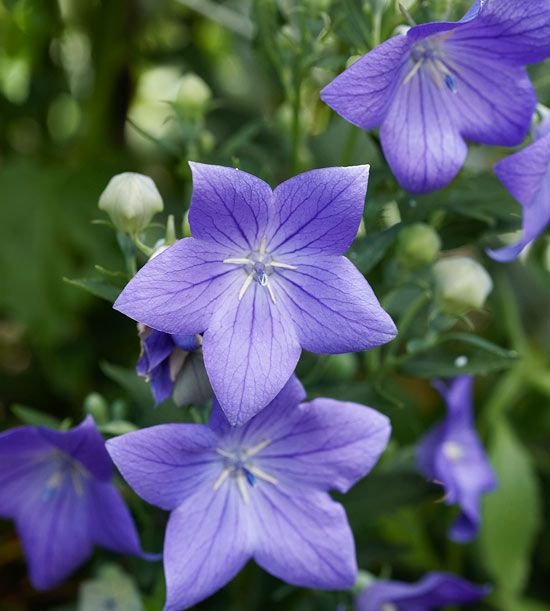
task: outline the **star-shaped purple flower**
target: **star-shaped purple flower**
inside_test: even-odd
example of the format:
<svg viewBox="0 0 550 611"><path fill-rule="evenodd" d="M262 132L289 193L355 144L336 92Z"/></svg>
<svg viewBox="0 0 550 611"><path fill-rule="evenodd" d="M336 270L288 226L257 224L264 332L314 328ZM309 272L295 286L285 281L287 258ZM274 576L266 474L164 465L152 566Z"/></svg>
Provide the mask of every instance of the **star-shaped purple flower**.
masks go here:
<svg viewBox="0 0 550 611"><path fill-rule="evenodd" d="M504 185L523 207L523 234L520 240L514 244L496 250L492 250L487 253L496 261L507 262L517 258L523 249L541 235L550 222L550 111L535 129L534 142L520 151L507 157L495 165L495 173Z"/></svg>
<svg viewBox="0 0 550 611"><path fill-rule="evenodd" d="M458 605L476 602L486 596L490 591L489 587L475 585L461 578L451 574L434 572L427 575L418 582L413 584L390 580L381 580L368 587L358 595L356 602L356 611L424 611L437 610L448 605Z"/></svg>
<svg viewBox="0 0 550 611"><path fill-rule="evenodd" d="M368 166L319 169L299 175L283 183L273 190L262 180L236 169L192 163L194 189L189 216L193 238L181 240L148 262L129 283L115 304L116 309L157 330L172 334L202 334L205 364L214 392L232 425L243 424L271 401L283 387L295 369L302 348L316 353L336 353L366 350L391 340L396 332L393 322L382 308L365 279L343 254L353 241L361 221L368 179Z"/></svg>
<svg viewBox="0 0 550 611"><path fill-rule="evenodd" d="M93 546L97 545L124 554L143 555L133 520L120 494L112 483L113 467L103 440L92 419L88 418L72 430L62 432L39 427L24 426L10 430L0 435L0 516L14 520L27 560L31 582L36 589L42 590L52 588L64 580L91 555Z"/></svg>
<svg viewBox="0 0 550 611"><path fill-rule="evenodd" d="M406 34L393 37L364 56L322 90L321 98L348 121L366 130L379 126L382 147L393 173L404 188L413 193L429 192L447 185L461 169L467 153L467 140L490 145L517 146L526 137L536 103L536 95L524 66L550 57L550 3L537 0L478 0L460 22L435 22L412 27Z"/></svg>
<svg viewBox="0 0 550 611"><path fill-rule="evenodd" d="M384 415L364 406L327 399L317 399L309 403L299 403L305 399L304 389L294 375L273 402L243 427L231 427L216 403L209 425L183 424L162 425L130 433L109 441L107 447L117 466L135 491L147 501L171 512L165 537L164 558L167 587L166 611L177 611L189 607L218 590L234 577L251 558L276 577L295 585L314 588L343 589L353 586L357 571L353 538L343 507L330 498L328 490L344 492L369 472L386 446L390 433L389 421Z"/></svg>
<svg viewBox="0 0 550 611"><path fill-rule="evenodd" d="M417 456L419 468L427 477L442 485L445 490L445 502L450 505L457 503L460 507L461 513L450 529L449 536L452 540L459 542L468 542L476 536L480 523L480 505L482 495L491 491L496 487L496 477L485 453L474 426L472 401L473 381L472 376L461 376L454 379L448 387L442 381L433 383L446 402L448 411L446 419L431 430L419 444Z"/></svg>
<svg viewBox="0 0 550 611"><path fill-rule="evenodd" d="M138 327L141 343L141 354L136 366L137 373L149 382L156 404L160 404L174 394L174 399L177 405L198 404L203 403L211 397L211 388L204 367L201 347L202 339L199 335L172 335L158 331L139 323Z"/></svg>

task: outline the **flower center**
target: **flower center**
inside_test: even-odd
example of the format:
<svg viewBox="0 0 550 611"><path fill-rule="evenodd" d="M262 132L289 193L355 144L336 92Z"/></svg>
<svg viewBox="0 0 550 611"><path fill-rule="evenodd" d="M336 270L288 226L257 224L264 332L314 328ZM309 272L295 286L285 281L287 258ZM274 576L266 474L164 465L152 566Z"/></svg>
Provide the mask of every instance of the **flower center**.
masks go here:
<svg viewBox="0 0 550 611"><path fill-rule="evenodd" d="M413 66L404 79L403 84L408 84L421 68L425 67L429 72L434 81L439 88L446 86L448 90L453 93L457 93L457 70L452 64L440 43L453 34L452 30L437 36L431 36L416 43L413 47L411 53L411 58L413 62Z"/></svg>
<svg viewBox="0 0 550 611"><path fill-rule="evenodd" d="M243 297L254 280L262 287L267 288L272 301L276 304L276 300L270 277L277 268L282 269L297 269L295 266L275 261L271 255L266 252L267 241L266 237L263 237L259 249L251 252L245 257L237 257L225 259L222 263L241 266L247 274L239 293L239 302Z"/></svg>
<svg viewBox="0 0 550 611"><path fill-rule="evenodd" d="M464 455L464 451L461 445L454 441L448 441L443 443L442 450L445 456L451 461L455 462L461 459Z"/></svg>
<svg viewBox="0 0 550 611"><path fill-rule="evenodd" d="M42 490L42 498L45 502L51 500L58 492L68 477L70 479L75 492L78 496L82 495L84 491L83 482L84 478L88 477L88 472L80 463L61 454L57 460L56 468L47 480ZM49 460L52 460L50 455Z"/></svg>
<svg viewBox="0 0 550 611"><path fill-rule="evenodd" d="M225 481L230 478L235 481L240 494L245 504L248 504L250 499L249 493L249 489L254 487L258 479L274 485L278 485L278 480L255 465L253 459L258 454L270 444L271 440L266 439L254 446L249 448L239 448L229 451L220 447L216 451L223 459L223 469L213 487L215 492L222 487Z"/></svg>
<svg viewBox="0 0 550 611"><path fill-rule="evenodd" d="M384 602L381 607L381 611L398 611L398 608L394 603L390 602Z"/></svg>

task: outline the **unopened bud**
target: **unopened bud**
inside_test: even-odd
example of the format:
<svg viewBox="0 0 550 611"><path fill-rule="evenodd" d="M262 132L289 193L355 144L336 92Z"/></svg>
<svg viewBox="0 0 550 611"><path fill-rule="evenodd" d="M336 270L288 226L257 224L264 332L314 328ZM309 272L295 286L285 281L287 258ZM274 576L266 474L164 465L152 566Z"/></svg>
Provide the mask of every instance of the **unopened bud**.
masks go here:
<svg viewBox="0 0 550 611"><path fill-rule="evenodd" d="M107 213L118 230L126 234L136 235L146 228L155 214L163 210L163 203L162 198L155 184L151 178L141 174L129 172L116 175L112 178L103 192L99 201L99 208Z"/></svg>
<svg viewBox="0 0 550 611"><path fill-rule="evenodd" d="M207 110L209 104L212 98L212 92L208 85L198 76L194 73L190 73L181 78L180 85L176 98L176 107L181 111L183 115L189 118L194 118L202 116Z"/></svg>
<svg viewBox="0 0 550 611"><path fill-rule="evenodd" d="M441 241L436 231L429 225L422 223L415 223L405 227L400 231L397 242L397 258L399 263L403 268L410 269L417 269L433 262L438 256L441 246Z"/></svg>
<svg viewBox="0 0 550 611"><path fill-rule="evenodd" d="M451 314L460 315L474 309L481 309L493 287L492 279L486 270L476 261L468 257L459 256L441 259L435 264L433 269L435 278L436 291L440 306L445 311Z"/></svg>
<svg viewBox="0 0 550 611"><path fill-rule="evenodd" d="M86 413L92 416L97 424L103 424L109 420L108 406L106 400L98 393L91 393L84 399L84 409Z"/></svg>

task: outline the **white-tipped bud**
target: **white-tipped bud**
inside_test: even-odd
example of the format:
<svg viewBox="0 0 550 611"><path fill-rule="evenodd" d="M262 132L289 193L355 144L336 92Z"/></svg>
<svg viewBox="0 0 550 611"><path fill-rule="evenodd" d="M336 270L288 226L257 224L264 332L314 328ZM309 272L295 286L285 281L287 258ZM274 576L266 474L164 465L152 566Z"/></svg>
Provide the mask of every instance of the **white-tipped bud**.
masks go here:
<svg viewBox="0 0 550 611"><path fill-rule="evenodd" d="M139 233L147 227L155 214L163 210L163 200L154 182L150 177L138 173L126 172L113 176L101 196L99 202L99 208L107 213L115 226L121 232L134 235Z"/></svg>
<svg viewBox="0 0 550 611"><path fill-rule="evenodd" d="M474 309L481 309L493 287L492 279L486 270L475 260L464 256L456 256L442 259L435 263L433 269L437 296L441 307L446 312L459 315Z"/></svg>

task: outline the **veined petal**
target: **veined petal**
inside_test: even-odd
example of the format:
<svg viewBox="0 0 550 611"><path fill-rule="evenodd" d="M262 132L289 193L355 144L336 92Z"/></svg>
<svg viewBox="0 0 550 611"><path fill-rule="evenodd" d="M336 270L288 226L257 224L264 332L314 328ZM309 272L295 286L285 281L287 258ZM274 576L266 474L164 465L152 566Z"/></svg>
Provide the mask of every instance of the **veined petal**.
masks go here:
<svg viewBox="0 0 550 611"><path fill-rule="evenodd" d="M39 590L46 590L59 584L83 563L92 552L92 542L90 536L90 519L86 492L87 480L81 479L77 485L68 474L57 485L48 490L45 482L40 486L35 487L27 497L27 505L16 515L16 528L24 550L28 565L30 579L34 587Z"/></svg>
<svg viewBox="0 0 550 611"><path fill-rule="evenodd" d="M527 72L524 67L503 63L501 59L479 53L475 53L475 61L472 61L473 51L464 50L458 39L452 37L442 44L456 80L456 92L449 102L456 106L457 127L464 138L488 145L515 146L520 144L527 135L536 105L537 98Z"/></svg>
<svg viewBox="0 0 550 611"><path fill-rule="evenodd" d="M392 104L379 131L385 156L394 174L402 187L413 193L429 192L445 186L455 177L463 164L467 153L467 147L458 130L458 121L453 98L454 94L446 88L440 88L430 74L420 69L415 76L398 88Z"/></svg>
<svg viewBox="0 0 550 611"><path fill-rule="evenodd" d="M108 441L107 449L116 465L126 480L139 495L148 502L167 510L172 510L209 480L213 486L217 471L212 467L220 460L215 451L218 436L206 426L191 424L169 424L155 426L126 434Z"/></svg>
<svg viewBox="0 0 550 611"><path fill-rule="evenodd" d="M397 36L386 41L368 53L348 68L321 91L321 99L344 118L362 129L369 130L375 127L381 123L390 104L397 85L400 71L406 59L410 44L406 36Z"/></svg>
<svg viewBox="0 0 550 611"><path fill-rule="evenodd" d="M452 574L444 573L430 573L416 583L407 583L398 581L380 580L369 586L357 597L357 611L380 611L384 605L396 605L400 609L414 611L429 609L438 609L446 605L465 604L478 601L489 593L490 588L478 586Z"/></svg>
<svg viewBox="0 0 550 611"><path fill-rule="evenodd" d="M296 270L283 270L277 277L277 285L286 295L285 303L291 314L302 347L307 350L319 353L340 353L366 350L390 341L396 334L395 326L389 316L381 307L368 283L350 261L343 257L323 256L304 257L296 261Z"/></svg>
<svg viewBox="0 0 550 611"><path fill-rule="evenodd" d="M288 261L292 262L292 256L298 252L333 254L340 255L348 249L356 235L362 216L369 177L369 165L318 169L300 174L280 184L274 191L274 208L271 231L268 239L267 250L277 258L288 256Z"/></svg>
<svg viewBox="0 0 550 611"><path fill-rule="evenodd" d="M284 425L275 431L270 431L268 426L254 423L271 442L258 458L258 463L265 471L273 474L281 483L344 492L370 471L386 447L391 430L388 418L373 409L353 403L321 398L286 410L284 414L278 413L279 417L284 417ZM261 419L270 407L257 417Z"/></svg>
<svg viewBox="0 0 550 611"><path fill-rule="evenodd" d="M242 425L268 404L285 385L295 368L301 351L294 329L294 325L285 308L281 306L280 300L274 303L265 287L260 287L255 281L240 299L236 298L225 301L224 306L215 313L203 339L204 362L214 391L231 425Z"/></svg>
<svg viewBox="0 0 550 611"><path fill-rule="evenodd" d="M90 516L90 530L93 543L100 546L122 554L137 555L144 555L141 548L135 524L129 510L115 486L110 483L94 481L89 482L88 497Z"/></svg>
<svg viewBox="0 0 550 611"><path fill-rule="evenodd" d="M234 267L223 264L223 260L232 253L225 248L192 238L179 241L147 263L127 285L115 303L114 308L134 319L156 329L173 334L187 334L202 333L207 327L213 312L228 293L232 291L237 295L238 288L232 286L239 277Z"/></svg>
<svg viewBox="0 0 550 611"><path fill-rule="evenodd" d="M206 485L194 495L185 500L170 516L165 537L164 560L167 588L167 599L165 611L180 611L188 608L212 594L233 579L251 557L252 540L254 535L247 509L243 504L236 487L232 485L225 485L215 492L211 485Z"/></svg>
<svg viewBox="0 0 550 611"><path fill-rule="evenodd" d="M261 240L265 234L272 197L272 191L269 185L257 177L237 169L197 163L190 163L193 175L193 193L189 215L191 230L194 237L233 251L249 251L259 247Z"/></svg>
<svg viewBox="0 0 550 611"><path fill-rule="evenodd" d="M82 464L93 477L103 481L110 481L113 474L113 467L105 448L105 443L91 416L87 416L81 424L67 431L58 431L42 427L38 428L40 435L51 444L52 448L57 448Z"/></svg>
<svg viewBox="0 0 550 611"><path fill-rule="evenodd" d="M254 559L265 570L288 583L302 587L343 590L353 586L357 573L354 541L343 507L334 501L324 492L308 490L307 496L303 495L298 487L266 486L257 488L251 508L254 512L257 538L254 547Z"/></svg>
<svg viewBox="0 0 550 611"><path fill-rule="evenodd" d="M550 222L550 170L548 169L550 161L550 134L547 134L522 150L507 157L495 165L495 172L504 185L523 207L523 235L517 243L488 253L491 257L499 261L510 261L516 258L527 245L541 234Z"/></svg>

